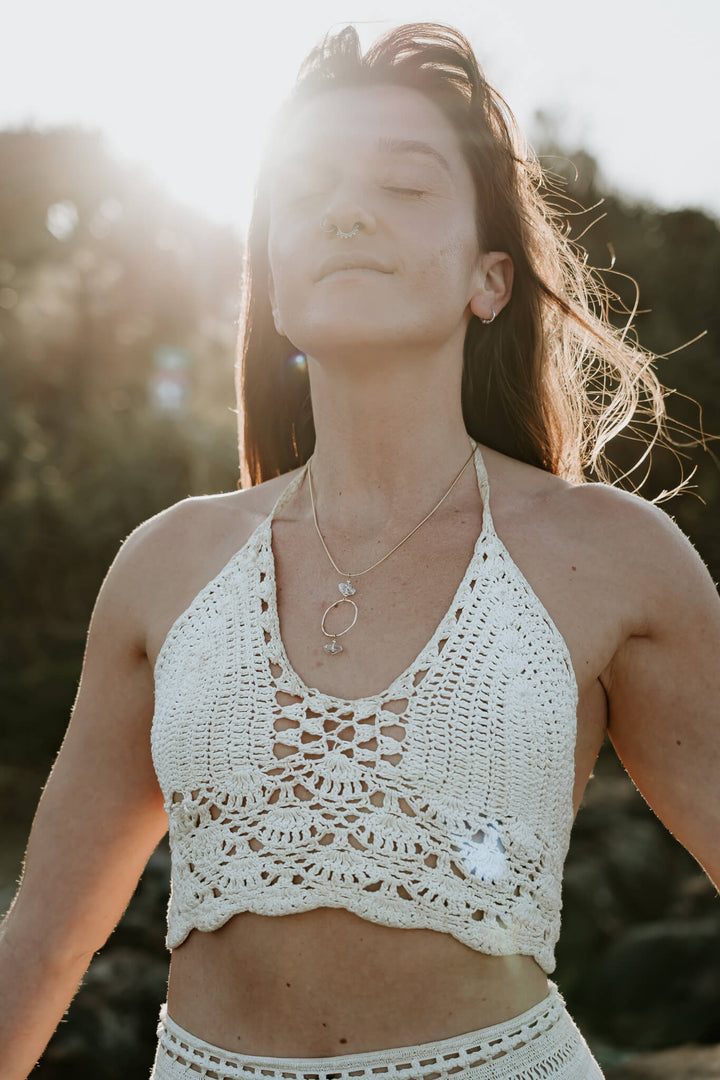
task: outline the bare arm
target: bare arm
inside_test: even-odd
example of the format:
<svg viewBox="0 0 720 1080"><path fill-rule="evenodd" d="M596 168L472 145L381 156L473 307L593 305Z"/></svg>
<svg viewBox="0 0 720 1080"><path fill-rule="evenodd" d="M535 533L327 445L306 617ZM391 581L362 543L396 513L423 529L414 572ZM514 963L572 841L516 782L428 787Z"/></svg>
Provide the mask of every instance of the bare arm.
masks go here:
<svg viewBox="0 0 720 1080"><path fill-rule="evenodd" d="M630 637L617 652L610 667L606 685L610 706L608 733L612 743L641 794L677 840L695 857L714 885L720 891L720 600L709 572L685 535L663 511L628 496L621 496L626 501L620 509L620 525L642 581L645 633Z"/></svg>
<svg viewBox="0 0 720 1080"><path fill-rule="evenodd" d="M0 932L0 1080L24 1080L38 1060L73 997L95 951L102 946L121 917L149 857L166 830L167 821L150 754L150 729L153 710L153 677L145 651L143 619L158 531L155 519L135 532L120 550L100 590L91 621L81 680L66 736L40 800L31 831L21 884Z"/></svg>

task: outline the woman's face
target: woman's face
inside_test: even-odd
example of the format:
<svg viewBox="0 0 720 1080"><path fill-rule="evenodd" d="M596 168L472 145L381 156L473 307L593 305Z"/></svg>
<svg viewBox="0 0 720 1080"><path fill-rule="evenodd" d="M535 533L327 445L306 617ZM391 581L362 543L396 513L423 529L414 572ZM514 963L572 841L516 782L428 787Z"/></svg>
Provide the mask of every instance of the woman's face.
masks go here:
<svg viewBox="0 0 720 1080"><path fill-rule="evenodd" d="M299 108L276 155L270 192L269 286L276 328L309 357L332 356L345 346L437 349L456 339L461 352L470 313L469 303L482 276L476 226L474 186L454 129L436 104L415 89L387 85L331 90ZM321 276L327 258L347 255L374 262L377 268L343 270ZM362 228L349 240L321 229L323 219L349 233L358 221Z"/></svg>

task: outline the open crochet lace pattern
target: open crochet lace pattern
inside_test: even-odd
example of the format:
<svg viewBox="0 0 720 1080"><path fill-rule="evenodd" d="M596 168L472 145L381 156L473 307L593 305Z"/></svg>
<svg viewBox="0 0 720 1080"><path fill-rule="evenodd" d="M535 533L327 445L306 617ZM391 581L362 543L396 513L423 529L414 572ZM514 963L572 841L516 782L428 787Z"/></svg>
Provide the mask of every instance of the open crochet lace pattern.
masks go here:
<svg viewBox="0 0 720 1080"><path fill-rule="evenodd" d="M483 501L483 528L454 599L427 645L384 693L346 702L306 685L290 665L280 636L271 527L273 516L297 488L302 472L287 486L270 515L173 624L156 663L156 708L152 732L153 758L169 814L173 889L168 914L168 948L180 945L192 928L212 931L242 910L277 916L323 906L341 907L382 925L445 931L475 949L496 955L532 954L547 973L554 971L554 947L559 933L561 879L571 831L577 686L566 643L493 529L486 470L478 447L474 460Z"/></svg>

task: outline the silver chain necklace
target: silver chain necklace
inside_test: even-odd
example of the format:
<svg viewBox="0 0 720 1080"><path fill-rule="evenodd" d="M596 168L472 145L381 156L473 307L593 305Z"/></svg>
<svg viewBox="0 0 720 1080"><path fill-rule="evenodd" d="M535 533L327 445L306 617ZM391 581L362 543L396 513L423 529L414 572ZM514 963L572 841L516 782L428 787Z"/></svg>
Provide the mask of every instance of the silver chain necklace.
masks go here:
<svg viewBox="0 0 720 1080"><path fill-rule="evenodd" d="M308 461L308 475L312 510L315 527L323 547L334 569L344 580L337 584L342 598L334 602L326 609L321 621L322 634L332 640L323 645L323 650L330 655L336 655L344 651L344 647L336 640L354 627L358 616L357 603L350 598L357 593L350 579L362 576L378 566L388 558L413 535L431 517L450 494L475 454L476 448L474 444L471 453L445 493L429 513L397 544L384 556L365 570L358 572L344 572L338 567L329 551L318 524L314 495L311 461ZM329 612L343 604L349 604L353 610L352 622L343 631L331 633L325 627L325 621Z"/></svg>

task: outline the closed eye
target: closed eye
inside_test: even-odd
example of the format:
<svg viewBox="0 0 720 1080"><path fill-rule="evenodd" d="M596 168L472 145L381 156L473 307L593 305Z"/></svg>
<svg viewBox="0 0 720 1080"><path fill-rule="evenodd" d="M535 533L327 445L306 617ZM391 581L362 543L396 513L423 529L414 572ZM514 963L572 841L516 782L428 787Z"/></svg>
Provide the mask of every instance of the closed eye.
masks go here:
<svg viewBox="0 0 720 1080"><path fill-rule="evenodd" d="M386 189L397 193L417 196L421 196L425 194L424 190L413 189L394 187L387 187Z"/></svg>

